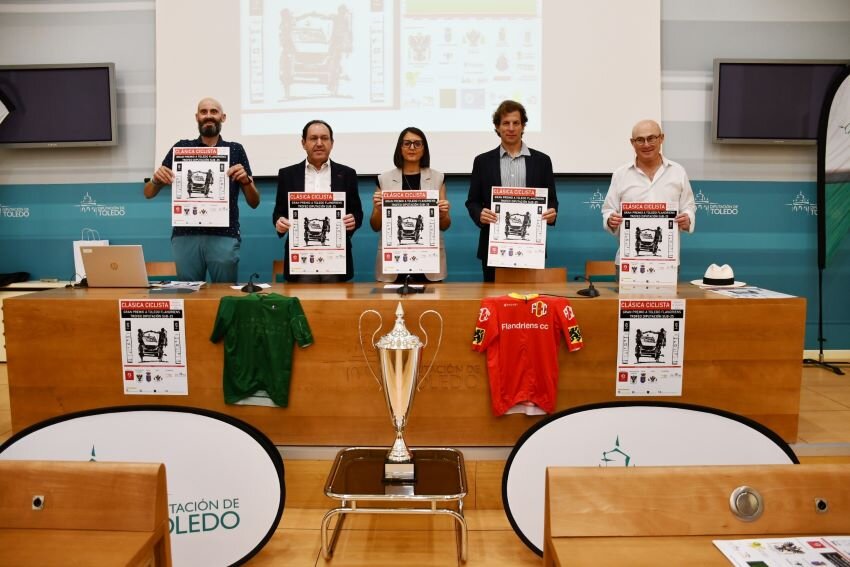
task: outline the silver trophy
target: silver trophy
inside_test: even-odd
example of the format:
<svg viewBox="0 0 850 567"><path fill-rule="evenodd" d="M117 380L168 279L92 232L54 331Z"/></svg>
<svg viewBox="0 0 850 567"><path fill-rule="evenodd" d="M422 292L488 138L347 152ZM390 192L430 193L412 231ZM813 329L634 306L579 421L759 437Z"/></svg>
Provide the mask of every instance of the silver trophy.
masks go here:
<svg viewBox="0 0 850 567"><path fill-rule="evenodd" d="M405 326L403 309L399 301L396 311L395 325L391 332L375 341L375 337L382 330L383 318L376 310L367 310L361 313L358 324L358 334L363 354L370 371L383 391L392 422L396 432L396 439L385 460L384 471L384 479L388 481L410 482L415 480L415 468L411 453L404 441L403 435L412 405L415 392L418 391L431 369L440 346L443 330L443 320L440 314L433 310L424 311L419 317L419 326L425 336L425 344L415 335L410 333ZM440 335L435 352L430 365L420 380L418 378L422 350L428 345L428 334L422 326L422 320L428 313L436 315L440 322ZM377 315L380 321L378 328L371 335L371 345L377 352L381 370L381 379L376 375L368 359L363 342L362 327L362 318L369 313Z"/></svg>

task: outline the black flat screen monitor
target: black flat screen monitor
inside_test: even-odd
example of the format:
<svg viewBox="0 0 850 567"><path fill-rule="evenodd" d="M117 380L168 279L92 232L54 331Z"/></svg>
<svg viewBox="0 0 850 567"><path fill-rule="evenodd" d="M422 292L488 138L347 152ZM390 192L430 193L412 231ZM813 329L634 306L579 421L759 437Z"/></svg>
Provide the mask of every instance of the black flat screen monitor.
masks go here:
<svg viewBox="0 0 850 567"><path fill-rule="evenodd" d="M714 59L712 140L719 143L762 144L814 144L817 138L819 119L826 92L850 61L763 60L749 59Z"/></svg>
<svg viewBox="0 0 850 567"><path fill-rule="evenodd" d="M0 145L10 147L108 146L117 144L114 63L95 63L91 64L0 66L0 116L8 112L0 124Z"/></svg>

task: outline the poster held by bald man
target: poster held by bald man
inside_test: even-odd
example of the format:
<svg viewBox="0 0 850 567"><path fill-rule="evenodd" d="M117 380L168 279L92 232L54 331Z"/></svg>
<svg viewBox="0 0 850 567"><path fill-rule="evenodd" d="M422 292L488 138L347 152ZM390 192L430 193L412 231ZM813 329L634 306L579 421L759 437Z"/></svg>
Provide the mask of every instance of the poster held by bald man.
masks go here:
<svg viewBox="0 0 850 567"><path fill-rule="evenodd" d="M163 187L174 184L179 173L180 182L173 197L182 201L171 206L173 212L178 205L184 218L174 214L172 218L172 252L177 268L177 279L185 281L202 281L208 278L214 283L233 283L237 282L241 240L238 205L238 197L241 191L250 208L259 206L260 196L253 179L247 155L241 143L224 141L221 135L222 124L227 120L221 103L212 98L204 98L198 104L195 116L200 137L181 140L173 146L144 188L144 196L149 199L156 196ZM189 208L189 217L207 216L212 219L191 223L185 222L185 200L199 202ZM216 185L221 185L223 191L217 200L215 190ZM189 175L188 169L197 165L203 167ZM209 214L220 206L219 214ZM194 153L198 160L187 159ZM198 148L194 152L180 148Z"/></svg>
<svg viewBox="0 0 850 567"><path fill-rule="evenodd" d="M614 171L606 197L601 209L603 226L606 231L619 238L623 222L623 203L663 203L668 211L676 212L671 224L681 232L694 232L696 207L693 191L686 172L680 164L666 158L662 153L664 134L659 124L652 120L642 120L633 126L630 142L635 152L635 158ZM674 254L676 267L679 263L679 242L676 238ZM622 252L618 250L615 261L619 266Z"/></svg>

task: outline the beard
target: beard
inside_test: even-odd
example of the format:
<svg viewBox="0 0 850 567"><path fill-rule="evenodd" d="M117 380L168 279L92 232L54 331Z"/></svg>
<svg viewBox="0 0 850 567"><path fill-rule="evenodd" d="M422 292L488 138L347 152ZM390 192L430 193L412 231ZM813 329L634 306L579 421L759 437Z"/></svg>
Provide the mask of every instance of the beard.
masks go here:
<svg viewBox="0 0 850 567"><path fill-rule="evenodd" d="M206 137L213 137L218 136L221 130L221 122L215 121L208 121L204 122L198 122L198 129L201 136Z"/></svg>

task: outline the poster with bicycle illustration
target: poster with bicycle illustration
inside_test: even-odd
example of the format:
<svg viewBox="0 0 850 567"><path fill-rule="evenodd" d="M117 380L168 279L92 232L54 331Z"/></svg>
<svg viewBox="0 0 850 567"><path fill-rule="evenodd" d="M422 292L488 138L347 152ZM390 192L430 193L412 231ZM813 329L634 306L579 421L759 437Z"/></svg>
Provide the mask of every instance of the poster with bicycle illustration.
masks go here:
<svg viewBox="0 0 850 567"><path fill-rule="evenodd" d="M288 196L291 226L289 232L289 258L290 274L346 274L346 233L343 220L346 208L345 192L290 192Z"/></svg>
<svg viewBox="0 0 850 567"><path fill-rule="evenodd" d="M188 395L184 303L182 299L120 299L119 304L119 317L123 378L123 388L125 395L151 394L160 395Z"/></svg>
<svg viewBox="0 0 850 567"><path fill-rule="evenodd" d="M230 147L172 147L174 181L172 185L172 226L228 227L230 222L229 180L227 173L230 163Z"/></svg>
<svg viewBox="0 0 850 567"><path fill-rule="evenodd" d="M623 203L621 212L623 219L620 229L620 273L619 284L624 285L676 285L678 277L679 254L678 227L675 218L677 213L672 203Z"/></svg>
<svg viewBox="0 0 850 567"><path fill-rule="evenodd" d="M382 191L382 218L381 241L384 273L434 273L440 270L440 239L438 206L439 192L435 190Z"/></svg>
<svg viewBox="0 0 850 567"><path fill-rule="evenodd" d="M619 299L618 350L615 391L617 396L682 396L683 363L685 330L685 299Z"/></svg>
<svg viewBox="0 0 850 567"><path fill-rule="evenodd" d="M491 209L497 216L496 222L490 225L487 266L494 267L545 269L546 223L541 216L548 207L548 192L547 188L493 187L491 191Z"/></svg>

